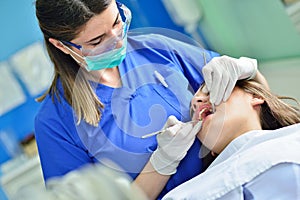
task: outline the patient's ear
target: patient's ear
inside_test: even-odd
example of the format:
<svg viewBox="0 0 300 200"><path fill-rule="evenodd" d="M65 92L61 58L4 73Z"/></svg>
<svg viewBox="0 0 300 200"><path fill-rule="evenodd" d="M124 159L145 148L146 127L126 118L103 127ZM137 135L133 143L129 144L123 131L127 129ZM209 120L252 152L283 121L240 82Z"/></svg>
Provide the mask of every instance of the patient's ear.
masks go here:
<svg viewBox="0 0 300 200"><path fill-rule="evenodd" d="M252 95L251 104L253 107L261 105L265 102L263 98L259 96L255 95Z"/></svg>

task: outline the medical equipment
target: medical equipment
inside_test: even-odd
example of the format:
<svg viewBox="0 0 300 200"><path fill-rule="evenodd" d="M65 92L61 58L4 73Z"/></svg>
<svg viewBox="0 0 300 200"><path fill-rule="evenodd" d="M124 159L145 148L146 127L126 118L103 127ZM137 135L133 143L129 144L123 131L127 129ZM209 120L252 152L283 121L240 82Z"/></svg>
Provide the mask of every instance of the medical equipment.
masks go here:
<svg viewBox="0 0 300 200"><path fill-rule="evenodd" d="M155 77L159 80L164 87L168 88L168 84L166 82L164 78L159 72L155 70L154 73Z"/></svg>
<svg viewBox="0 0 300 200"><path fill-rule="evenodd" d="M142 138L144 139L158 134L160 134L166 131L169 127L164 129L148 134L144 135L140 138ZM185 124L192 124L197 122L197 124L201 122L202 124L202 120L196 121L198 120L192 120L194 121L190 121Z"/></svg>
<svg viewBox="0 0 300 200"><path fill-rule="evenodd" d="M216 112L215 111L215 106L212 102L211 106L212 104L212 113Z"/></svg>
<svg viewBox="0 0 300 200"><path fill-rule="evenodd" d="M207 63L205 52L203 52L203 57L204 65L208 64ZM215 106L213 102L211 102L212 108L212 113L216 112L215 111Z"/></svg>

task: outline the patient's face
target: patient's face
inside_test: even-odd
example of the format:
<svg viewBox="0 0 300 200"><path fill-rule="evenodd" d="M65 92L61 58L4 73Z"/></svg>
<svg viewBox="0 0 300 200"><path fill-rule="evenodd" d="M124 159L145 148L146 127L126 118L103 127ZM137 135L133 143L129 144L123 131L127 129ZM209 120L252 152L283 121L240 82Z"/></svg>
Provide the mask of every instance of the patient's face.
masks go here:
<svg viewBox="0 0 300 200"><path fill-rule="evenodd" d="M199 120L199 119L203 121L201 129L197 136L204 145L208 148L216 153L220 153L231 141L243 133L249 130L249 125L253 119L250 115L250 113L253 113L253 108L251 104L252 95L236 87L228 100L215 107L215 112L211 114L211 105L209 101L209 95L203 92L201 88L197 91L192 100L191 106L194 111L193 120Z"/></svg>

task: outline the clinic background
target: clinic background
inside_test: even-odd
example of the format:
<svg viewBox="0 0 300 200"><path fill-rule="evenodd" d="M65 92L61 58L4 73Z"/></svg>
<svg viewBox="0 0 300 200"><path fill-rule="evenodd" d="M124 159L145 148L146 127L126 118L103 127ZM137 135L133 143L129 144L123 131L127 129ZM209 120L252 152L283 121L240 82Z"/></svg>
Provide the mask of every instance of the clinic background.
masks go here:
<svg viewBox="0 0 300 200"><path fill-rule="evenodd" d="M300 100L299 86L300 68L300 0L294 0L198 0L119 0L131 9L133 17L130 29L142 27L160 27L175 30L195 39L205 48L235 57L245 56L259 59L259 68L269 81L271 89L276 93L295 97ZM34 99L42 94L50 84L53 73L50 62L43 47L43 39L36 20L33 0L0 0L0 25L1 29L0 46L0 104L0 160L2 177L11 171L20 166L20 162L11 163L24 153L24 148L34 136L34 117L40 105ZM21 162L28 162L24 158Z"/></svg>

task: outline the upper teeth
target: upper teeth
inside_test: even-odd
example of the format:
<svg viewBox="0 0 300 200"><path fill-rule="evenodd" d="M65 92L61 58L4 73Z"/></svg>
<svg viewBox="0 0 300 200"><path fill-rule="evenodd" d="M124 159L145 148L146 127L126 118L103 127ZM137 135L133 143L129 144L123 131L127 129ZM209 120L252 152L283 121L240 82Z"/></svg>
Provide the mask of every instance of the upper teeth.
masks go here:
<svg viewBox="0 0 300 200"><path fill-rule="evenodd" d="M202 109L199 113L199 115L201 115L208 109L206 108Z"/></svg>
<svg viewBox="0 0 300 200"><path fill-rule="evenodd" d="M199 119L200 122L202 119L202 115L206 110L207 112L208 108L203 108L199 113L198 117ZM213 113L213 109L211 108L210 107L209 112Z"/></svg>
<svg viewBox="0 0 300 200"><path fill-rule="evenodd" d="M199 113L198 118L199 116L199 121L203 120L202 119L202 114L208 109L206 108L202 109Z"/></svg>

